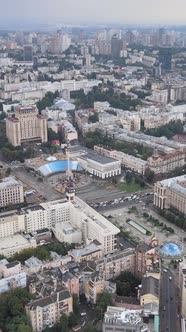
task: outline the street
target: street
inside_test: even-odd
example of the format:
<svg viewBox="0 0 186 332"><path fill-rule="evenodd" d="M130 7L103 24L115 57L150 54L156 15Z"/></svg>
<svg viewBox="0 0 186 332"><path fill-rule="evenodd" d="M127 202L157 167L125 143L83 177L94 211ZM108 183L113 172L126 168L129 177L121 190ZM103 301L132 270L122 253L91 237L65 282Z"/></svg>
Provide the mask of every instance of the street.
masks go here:
<svg viewBox="0 0 186 332"><path fill-rule="evenodd" d="M180 332L180 328L177 309L177 301L176 286L174 274L168 269L167 270L163 268L162 269L162 270L160 282L160 303L159 307L160 327L160 332Z"/></svg>

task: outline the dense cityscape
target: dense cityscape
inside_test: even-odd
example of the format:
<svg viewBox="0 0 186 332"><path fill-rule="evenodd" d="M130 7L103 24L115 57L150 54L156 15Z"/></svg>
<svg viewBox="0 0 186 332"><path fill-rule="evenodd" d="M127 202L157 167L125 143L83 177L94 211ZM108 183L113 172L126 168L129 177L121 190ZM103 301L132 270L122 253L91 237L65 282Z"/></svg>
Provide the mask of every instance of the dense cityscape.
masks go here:
<svg viewBox="0 0 186 332"><path fill-rule="evenodd" d="M186 26L173 24L87 23L88 17L85 23L65 23L60 19L49 23L15 24L2 21L0 25L0 332L120 332L184 332L186 328L186 161Z"/></svg>

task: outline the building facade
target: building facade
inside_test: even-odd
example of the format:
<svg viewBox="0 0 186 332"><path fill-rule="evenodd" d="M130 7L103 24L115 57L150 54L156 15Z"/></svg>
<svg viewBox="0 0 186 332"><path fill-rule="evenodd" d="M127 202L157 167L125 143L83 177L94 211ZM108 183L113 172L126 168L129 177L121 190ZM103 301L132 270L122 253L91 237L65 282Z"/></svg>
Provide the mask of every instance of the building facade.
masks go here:
<svg viewBox="0 0 186 332"><path fill-rule="evenodd" d="M62 315L63 314L69 315L73 310L72 307L72 297L69 292L68 290L62 290L60 291L50 295L31 302L26 306L26 310L27 316L30 321L32 328L34 332L38 332L42 331L45 327L51 326L57 323Z"/></svg>
<svg viewBox="0 0 186 332"><path fill-rule="evenodd" d="M6 135L10 143L14 146L20 146L22 143L30 141L35 141L39 140L42 142L47 142L47 118L38 114L38 110L36 108L27 106L29 107L25 107L17 108L17 109L12 117L8 117L6 120Z"/></svg>
<svg viewBox="0 0 186 332"><path fill-rule="evenodd" d="M68 235L68 227L78 230L78 239L80 239L79 235L81 234L82 241L86 244L88 240L90 242L97 240L102 248L103 253L113 253L116 249L116 236L119 232L119 229L79 198L73 195L71 200L64 199L43 203L39 205L31 206L21 209L21 212L16 210L11 213L0 215L0 220L2 220L2 224L0 224L0 234L2 241L6 241L6 245L11 245L11 240L8 244L8 237L13 236L20 231L25 231L26 233L30 233L46 229L50 230L54 228L56 224L61 223L66 229L66 240L68 236L72 239L72 233ZM76 233L74 240L77 236L77 235ZM6 238L3 238L5 234ZM21 236L20 234L15 236Z"/></svg>
<svg viewBox="0 0 186 332"><path fill-rule="evenodd" d="M129 271L133 273L135 272L135 254L134 250L129 248L122 251L121 251L100 259L96 261L96 267L97 271L98 271L104 275L105 280L108 280L113 279L120 275L121 273L125 271Z"/></svg>
<svg viewBox="0 0 186 332"><path fill-rule="evenodd" d="M150 157L148 158L147 163L148 167L156 174L163 174L168 173L174 170L174 169L183 167L185 164L185 152L181 151L182 150L178 150L173 152L162 155L155 153Z"/></svg>
<svg viewBox="0 0 186 332"><path fill-rule="evenodd" d="M159 208L162 209L168 209L172 208L175 209L182 214L186 215L186 175L181 176L167 179L162 181L158 181L154 186L154 205Z"/></svg>
<svg viewBox="0 0 186 332"><path fill-rule="evenodd" d="M7 177L2 180L2 182L0 182L0 207L8 206L23 203L24 201L24 195L23 188L23 184L19 182L12 177Z"/></svg>

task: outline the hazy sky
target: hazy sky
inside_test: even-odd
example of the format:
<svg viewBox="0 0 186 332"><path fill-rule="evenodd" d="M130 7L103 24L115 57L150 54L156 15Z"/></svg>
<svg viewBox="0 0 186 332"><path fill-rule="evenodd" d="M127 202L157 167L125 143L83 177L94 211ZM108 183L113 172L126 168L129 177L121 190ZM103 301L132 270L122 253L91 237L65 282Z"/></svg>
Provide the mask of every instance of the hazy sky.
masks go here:
<svg viewBox="0 0 186 332"><path fill-rule="evenodd" d="M23 17L27 20L34 18L40 18L42 21L47 19L60 18L66 21L71 22L75 20L84 22L115 23L177 23L186 24L186 0L109 0L0 0L0 19L6 20L15 18L16 19Z"/></svg>

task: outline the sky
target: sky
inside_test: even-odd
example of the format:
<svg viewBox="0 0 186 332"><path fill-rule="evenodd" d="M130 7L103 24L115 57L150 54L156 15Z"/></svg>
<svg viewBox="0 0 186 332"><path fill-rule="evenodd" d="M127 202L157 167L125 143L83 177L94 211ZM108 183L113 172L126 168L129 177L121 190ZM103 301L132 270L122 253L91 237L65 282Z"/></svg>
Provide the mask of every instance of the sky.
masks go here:
<svg viewBox="0 0 186 332"><path fill-rule="evenodd" d="M82 23L143 23L182 24L186 24L186 0L108 0L0 0L0 20L8 22L9 21L18 20L30 21L33 19L41 20L43 22L49 20L61 19L61 20L69 23L73 23L77 22Z"/></svg>

